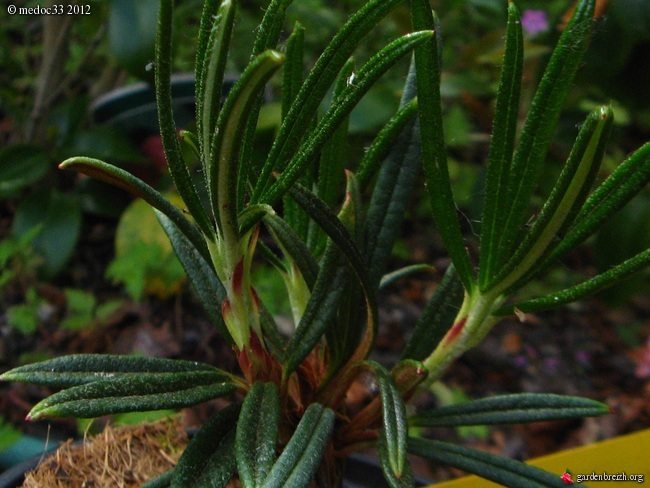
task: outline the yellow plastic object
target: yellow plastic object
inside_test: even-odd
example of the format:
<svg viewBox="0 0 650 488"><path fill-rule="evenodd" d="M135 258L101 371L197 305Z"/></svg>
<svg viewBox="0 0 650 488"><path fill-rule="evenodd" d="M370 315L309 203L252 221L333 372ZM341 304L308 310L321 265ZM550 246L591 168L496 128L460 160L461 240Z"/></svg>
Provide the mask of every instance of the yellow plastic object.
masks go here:
<svg viewBox="0 0 650 488"><path fill-rule="evenodd" d="M638 485L642 483L650 482L650 429L645 430L573 449L564 451L527 461L530 464L555 473L560 477L567 470L571 473L571 477L574 482L574 486L583 484L590 487L601 486L629 487ZM468 476L462 478L434 485L428 488L491 488L501 486L476 476ZM579 481L579 476L587 477ZM605 476L611 479L605 480ZM633 475L636 479L632 480Z"/></svg>

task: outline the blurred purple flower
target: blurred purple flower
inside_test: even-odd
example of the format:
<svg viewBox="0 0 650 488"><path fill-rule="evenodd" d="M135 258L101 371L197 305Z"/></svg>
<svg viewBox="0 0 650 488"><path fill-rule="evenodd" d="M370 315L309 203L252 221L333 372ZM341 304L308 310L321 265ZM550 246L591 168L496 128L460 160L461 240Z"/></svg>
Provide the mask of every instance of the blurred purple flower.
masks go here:
<svg viewBox="0 0 650 488"><path fill-rule="evenodd" d="M524 32L530 35L535 35L541 32L548 30L549 26L548 17L545 11L541 10L534 10L530 9L524 11L521 20Z"/></svg>

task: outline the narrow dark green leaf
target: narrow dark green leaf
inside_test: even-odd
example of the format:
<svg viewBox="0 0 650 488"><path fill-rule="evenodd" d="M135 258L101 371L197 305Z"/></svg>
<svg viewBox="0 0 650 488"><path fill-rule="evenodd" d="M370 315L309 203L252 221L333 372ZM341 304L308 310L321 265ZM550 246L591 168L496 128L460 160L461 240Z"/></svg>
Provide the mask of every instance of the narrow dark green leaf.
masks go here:
<svg viewBox="0 0 650 488"><path fill-rule="evenodd" d="M576 218L574 223L562 240L545 261L545 265L554 261L574 249L597 230L603 222L628 203L650 180L650 142L639 149L621 164L616 169L589 197Z"/></svg>
<svg viewBox="0 0 650 488"><path fill-rule="evenodd" d="M479 278L479 284L483 290L494 273L496 263L503 261L503 257L498 255L499 249L497 245L501 229L504 223L508 178L513 152L516 134L523 67L523 34L518 10L514 2L508 2L508 20L504 55L496 102L495 114L488 158L483 217L482 221Z"/></svg>
<svg viewBox="0 0 650 488"><path fill-rule="evenodd" d="M497 255L505 259L509 258L517 240L517 236L526 220L526 211L550 142L555 132L560 114L587 45L591 29L595 0L582 0L578 5L571 20L565 29L554 51L535 95L524 126L509 174L507 196L508 207L496 210L506 213L498 230L500 234ZM494 263L492 270L498 269L503 263Z"/></svg>
<svg viewBox="0 0 650 488"><path fill-rule="evenodd" d="M261 487L269 474L276 459L276 451L278 440L280 413L280 402L277 388L274 384L257 382L253 385L244 401L237 425L235 449L239 476L241 482L245 488L252 488Z"/></svg>
<svg viewBox="0 0 650 488"><path fill-rule="evenodd" d="M283 69L282 100L282 120L285 120L301 88L304 78L304 27L296 21L293 31L287 40L286 47L286 53L287 61ZM309 218L290 197L284 197L283 203L284 218L302 240L307 243L309 228ZM309 188L313 187L314 179L313 172L307 172L300 180L301 184Z"/></svg>
<svg viewBox="0 0 650 488"><path fill-rule="evenodd" d="M372 0L352 16L329 43L305 81L282 125L267 159L260 173L252 198L252 202L258 202L271 184L271 173L284 168L284 162L291 159L316 113L320 104L340 70L347 61L361 39L384 17L405 0Z"/></svg>
<svg viewBox="0 0 650 488"><path fill-rule="evenodd" d="M415 438L409 438L408 448L409 452L428 460L442 463L482 477L504 486L512 487L541 488L562 488L566 486L557 473L550 473L533 466L528 465L522 462L481 451L440 441Z"/></svg>
<svg viewBox="0 0 650 488"><path fill-rule="evenodd" d="M321 459L330 441L335 419L335 415L333 411L317 403L313 403L306 410L292 437L272 469L263 486L265 488L278 488L282 487L291 488L306 487L320 465Z"/></svg>
<svg viewBox="0 0 650 488"><path fill-rule="evenodd" d="M346 116L321 149L318 170L318 176L316 185L318 197L333 210L340 204L341 192L345 185L345 167L347 160L345 153L348 133L349 117ZM351 58L343 67L335 83L334 88L332 104L336 104L338 99L354 75L354 62ZM327 237L324 232L312 223L309 229L308 245L314 256L321 256L325 248Z"/></svg>
<svg viewBox="0 0 650 488"><path fill-rule="evenodd" d="M319 225L342 252L345 258L353 269L367 296L367 299L374 303L374 297L373 288L369 281L361 253L355 241L341 221L329 208L326 204L312 193L300 186L296 186L291 189L290 194L306 212Z"/></svg>
<svg viewBox="0 0 650 488"><path fill-rule="evenodd" d="M291 34L287 40L285 49L286 61L283 71L282 94L282 118L285 118L298 93L303 82L304 74L303 75L304 65L303 59L304 53L304 40L305 30L301 23L297 21Z"/></svg>
<svg viewBox="0 0 650 488"><path fill-rule="evenodd" d="M143 199L153 207L168 217L188 239L201 255L207 260L211 259L203 237L198 229L184 216L182 211L172 204L157 191L153 188L124 170L99 160L81 157L75 157L62 162L58 167L62 169L73 169L82 173L126 190L134 195Z"/></svg>
<svg viewBox="0 0 650 488"><path fill-rule="evenodd" d="M169 238L173 248L187 275L198 298L207 314L220 333L230 344L234 343L224 322L221 312L221 306L226 297L226 292L215 271L211 262L206 260L172 221L160 211L155 210L159 222Z"/></svg>
<svg viewBox="0 0 650 488"><path fill-rule="evenodd" d="M281 34L284 24L286 10L294 0L271 0L266 10L265 14L259 27L258 34L255 40L253 49L252 56L256 56L268 49L275 49Z"/></svg>
<svg viewBox="0 0 650 488"><path fill-rule="evenodd" d="M218 116L222 97L222 88L236 11L236 3L231 0L222 0L218 9L215 13L215 2L211 0L205 3L201 21L197 51L196 78L196 94L197 125L204 171L207 166L207 159L211 145L211 141Z"/></svg>
<svg viewBox="0 0 650 488"><path fill-rule="evenodd" d="M513 394L487 398L456 405L452 405L423 412L409 419L409 425L433 427L471 425L503 424L545 421L605 415L612 412L607 406L594 400L583 398L551 394Z"/></svg>
<svg viewBox="0 0 650 488"><path fill-rule="evenodd" d="M406 447L408 430L405 405L399 390L393 381L391 374L377 362L368 362L369 366L374 370L378 380L382 405L382 428L380 432L380 460L384 474L393 487L413 486L412 472L406 457Z"/></svg>
<svg viewBox="0 0 650 488"><path fill-rule="evenodd" d="M570 288L556 292L546 296L515 304L515 305L504 307L494 312L497 315L509 315L516 312L532 313L557 307L573 302L602 290L619 282L646 268L650 265L650 248L603 273Z"/></svg>
<svg viewBox="0 0 650 488"><path fill-rule="evenodd" d="M269 215L264 218L264 222L285 255L291 259L298 267L308 287L312 289L316 281L319 270L319 265L315 260L304 242L289 225L289 224L276 215Z"/></svg>
<svg viewBox="0 0 650 488"><path fill-rule="evenodd" d="M331 211L327 205L310 192L299 186L295 186L291 190L290 194L303 209L325 232L332 241L341 251L343 257L348 262L363 290L366 302L366 312L367 330L371 337L374 342L376 323L376 302L375 289L370 282L360 251L356 243L339 218ZM348 198L343 206L342 215L349 210L354 211L352 207L355 203L352 198ZM332 290L331 299L340 295L340 291ZM318 286L318 281L322 278L320 273L314 289ZM328 290L328 285L324 283L324 290ZM305 316L310 309L308 305ZM314 307L321 308L316 303ZM344 280L342 274L339 279Z"/></svg>
<svg viewBox="0 0 650 488"><path fill-rule="evenodd" d="M260 308L260 323L264 335L265 343L269 351L279 362L283 362L285 357L286 341L279 329L271 313L262 305Z"/></svg>
<svg viewBox="0 0 650 488"><path fill-rule="evenodd" d="M613 122L613 114L610 108L604 107L592 112L583 125L566 163L546 202L536 220L512 255L495 275L492 284L498 283L499 288L517 287L533 278L538 271L540 263L558 243L557 236L563 233L584 203L600 167Z"/></svg>
<svg viewBox="0 0 650 488"><path fill-rule="evenodd" d="M259 173L262 163L257 164L254 160L254 140L259 116L264 96L260 93L256 98L248 118L247 126L242 138L239 166L237 188L237 208L242 208L249 183L255 185L255 178ZM251 57L254 57L269 49L276 49L284 24L286 10L293 0L271 0L267 8L261 23L258 29Z"/></svg>
<svg viewBox="0 0 650 488"><path fill-rule="evenodd" d="M344 173L345 165L345 146L347 139L349 117L346 117L323 146L319 163L318 186L318 195L329 207L334 209L340 197L340 192L345 184L345 177ZM354 83L353 79L355 66L354 60L350 59L342 68L334 85L332 105L336 104L347 86Z"/></svg>
<svg viewBox="0 0 650 488"><path fill-rule="evenodd" d="M319 122L313 133L291 160L278 179L261 198L264 203L275 204L295 183L302 173L328 141L340 125L377 80L400 59L433 36L431 30L408 34L397 39L384 48L370 59L359 71L354 78L353 83L349 84Z"/></svg>
<svg viewBox="0 0 650 488"><path fill-rule="evenodd" d="M31 420L38 420L42 418L61 417L92 418L126 412L136 412L182 408L190 406L233 393L237 389L237 385L233 383L229 375L216 371L193 371L189 372L121 374L115 377L96 381L86 384L72 387L52 395L34 406L27 417Z"/></svg>
<svg viewBox="0 0 650 488"><path fill-rule="evenodd" d="M173 108L171 88L172 50L173 0L161 0L160 4L156 42L155 73L156 96L160 129L163 146L169 169L179 194L187 206L190 213L205 236L211 240L215 239L215 231L191 178L188 168L184 161L177 136L173 113Z"/></svg>
<svg viewBox="0 0 650 488"><path fill-rule="evenodd" d="M235 434L236 424L240 409L240 405L232 405L221 410L213 417L203 424L200 430L193 438L183 453L175 469L170 488L224 488L233 475L236 467L235 454Z"/></svg>
<svg viewBox="0 0 650 488"><path fill-rule="evenodd" d="M426 305L418 320L411 336L402 354L402 358L408 358L422 360L429 356L451 327L463 301L464 293L463 286L452 264L445 274L440 284Z"/></svg>
<svg viewBox="0 0 650 488"><path fill-rule="evenodd" d="M416 185L419 181L421 164L419 133L416 116L417 104L416 98L415 69L412 61L406 82L399 110L377 137L360 164L358 181L362 189L368 183L384 156L385 160L382 165L369 204L365 226L365 236L364 251L372 285L377 286L386 270L387 264L392 255L392 249L399 233L400 225Z"/></svg>
<svg viewBox="0 0 650 488"><path fill-rule="evenodd" d="M204 3L200 21L196 44L195 81L196 85L195 92L197 100L203 100L204 88L203 81L207 57L210 53L209 48L209 39L214 27L215 17L220 3L224 0L206 0ZM202 122L198 122L203 107L197 105L196 109L197 113L197 124L199 134L201 134L201 127Z"/></svg>
<svg viewBox="0 0 650 488"><path fill-rule="evenodd" d="M66 356L22 366L11 370L0 376L0 380L23 382L64 388L127 375L136 376L150 374L197 372L208 372L219 373L219 370L211 366L197 362L136 356L99 354L80 354Z"/></svg>
<svg viewBox="0 0 650 488"><path fill-rule="evenodd" d="M417 273L430 273L436 270L435 268L427 264L416 264L403 267L387 274L382 277L379 286L381 288L388 286L396 281Z"/></svg>
<svg viewBox="0 0 650 488"><path fill-rule="evenodd" d="M441 101L440 96L440 69L438 55L438 34L415 49L415 59L419 112L421 152L427 190L438 229L465 289L471 292L475 284L474 271L465 247L449 178L443 130ZM435 29L436 23L428 0L412 0L411 5L414 30L427 29Z"/></svg>
<svg viewBox="0 0 650 488"><path fill-rule="evenodd" d="M237 187L238 169L236 165L239 160L242 137L250 114L257 96L262 90L267 81L284 62L284 56L274 51L266 51L251 61L231 91L219 115L210 151L210 161L208 167L209 190L212 208L218 228L227 242L238 243L239 231L237 217Z"/></svg>
<svg viewBox="0 0 650 488"><path fill-rule="evenodd" d="M407 103L400 107L398 111L382 128L366 152L362 160L359 164L357 175L360 187L363 189L370 183L381 166L384 160L389 154L396 143L406 137L405 134L409 132L409 125L415 118L418 109L417 98L411 98ZM408 84L404 93L403 100L407 93Z"/></svg>

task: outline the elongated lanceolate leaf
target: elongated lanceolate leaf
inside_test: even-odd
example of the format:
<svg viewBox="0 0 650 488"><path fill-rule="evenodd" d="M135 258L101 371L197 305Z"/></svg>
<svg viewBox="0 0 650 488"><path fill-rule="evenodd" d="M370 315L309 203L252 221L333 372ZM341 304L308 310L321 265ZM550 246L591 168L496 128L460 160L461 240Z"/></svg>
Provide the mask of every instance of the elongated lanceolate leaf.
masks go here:
<svg viewBox="0 0 650 488"><path fill-rule="evenodd" d="M299 92L303 82L305 68L303 59L304 55L304 27L296 21L293 31L287 40L285 53L287 58L283 71L282 98L282 120L286 119L287 115ZM307 243L309 228L309 218L290 197L284 197L283 203L284 218L302 240ZM315 170L304 174L300 179L300 183L309 188L313 187L315 176Z"/></svg>
<svg viewBox="0 0 650 488"><path fill-rule="evenodd" d="M514 313L515 311L527 313L528 312L532 313L553 308L573 302L597 292L615 284L650 266L650 248L597 276L579 284L564 290L559 291L546 296L504 307L495 311L495 315L509 315Z"/></svg>
<svg viewBox="0 0 650 488"><path fill-rule="evenodd" d="M347 61L362 38L384 17L405 0L372 0L351 17L330 42L305 81L281 127L267 159L261 171L252 196L252 202L258 202L270 184L272 172L283 169L286 162L292 158L316 113L321 102L343 66Z"/></svg>
<svg viewBox="0 0 650 488"><path fill-rule="evenodd" d="M65 417L92 418L126 412L138 412L169 409L183 408L233 393L237 388L230 376L218 371L192 371L190 372L155 373L142 373L119 376L69 388L53 395L40 402L29 412L28 419L35 420L50 417Z"/></svg>
<svg viewBox="0 0 650 488"><path fill-rule="evenodd" d="M255 488L263 486L263 482L267 478L276 459L276 449L278 441L280 410L280 403L277 387L271 383L258 383L253 385L244 401L237 425L235 449L239 476L241 482L245 488Z"/></svg>
<svg viewBox="0 0 650 488"><path fill-rule="evenodd" d="M299 21L297 21L291 34L287 39L285 53L287 60L283 69L282 96L282 118L285 118L298 93L303 82L304 74L304 64L303 60L304 52L304 43L305 29Z"/></svg>
<svg viewBox="0 0 650 488"><path fill-rule="evenodd" d="M173 115L171 85L172 39L173 0L161 0L160 4L156 44L155 67L155 84L160 130L163 146L169 169L179 194L204 235L212 241L215 237L215 231L192 180L182 155L178 139Z"/></svg>
<svg viewBox="0 0 650 488"><path fill-rule="evenodd" d="M604 415L612 411L607 406L594 400L583 398L551 394L514 394L488 398L461 404L448 406L421 413L409 419L409 425L431 427L535 422Z"/></svg>
<svg viewBox="0 0 650 488"><path fill-rule="evenodd" d="M333 411L317 403L313 403L307 408L294 433L284 450L276 462L263 485L264 488L293 488L306 487L320 465L321 459L330 441L330 437L334 426L335 416Z"/></svg>
<svg viewBox="0 0 650 488"><path fill-rule="evenodd" d="M596 231L601 224L630 201L650 180L650 143L646 143L620 165L616 169L588 198L571 227L558 245L548 257L544 264L550 263L575 248Z"/></svg>
<svg viewBox="0 0 650 488"><path fill-rule="evenodd" d="M258 121L263 99L263 93L258 94L251 110L241 144L241 148L237 187L237 208L242 208L250 181L254 185L258 174L263 162L256 163L254 156L254 140ZM265 10L264 16L258 29L251 56L256 56L269 49L275 50L284 26L286 10L294 0L271 0Z"/></svg>
<svg viewBox="0 0 650 488"><path fill-rule="evenodd" d="M500 230L504 223L508 178L513 152L516 134L523 67L523 34L518 10L514 2L508 2L508 20L505 49L496 102L495 114L488 158L481 240L479 278L479 284L483 290L495 271L495 264L504 260L499 254L498 241Z"/></svg>
<svg viewBox="0 0 650 488"><path fill-rule="evenodd" d="M587 45L591 29L595 0L582 0L578 4L571 20L565 29L554 51L535 95L524 126L508 177L507 196L504 207L496 210L505 213L499 230L500 234L496 254L504 259L509 258L517 241L517 236L525 222L528 205L550 142L556 129L560 114ZM498 269L503 263L494 263L492 270Z"/></svg>
<svg viewBox="0 0 650 488"><path fill-rule="evenodd" d="M197 47L196 82L196 94L197 125L204 172L207 167L207 159L211 145L211 141L218 116L222 97L222 87L236 10L236 2L229 0L222 0L215 16L214 0L205 3L199 31L199 43Z"/></svg>
<svg viewBox="0 0 650 488"><path fill-rule="evenodd" d="M435 268L427 264L414 264L416 265L411 265L400 268L385 275L381 278L379 285L380 289L386 287L399 280L407 277L413 274L422 273L431 273L435 271Z"/></svg>
<svg viewBox="0 0 650 488"><path fill-rule="evenodd" d="M237 218L237 176L241 142L248 118L255 102L255 98L261 91L268 80L284 61L284 56L274 51L266 51L253 59L231 91L219 115L210 151L208 170L209 191L213 213L217 223L217 228L225 240L227 246L237 246L239 239L239 230Z"/></svg>
<svg viewBox="0 0 650 488"><path fill-rule="evenodd" d="M544 258L557 243L557 236L562 234L563 230L568 227L587 197L600 166L613 122L613 114L610 108L602 107L592 112L583 125L569 157L549 197L536 220L512 255L495 275L493 282L498 283L500 290L513 286L518 287L526 281L534 276Z"/></svg>
<svg viewBox="0 0 650 488"><path fill-rule="evenodd" d="M167 216L179 229L205 259L210 260L210 256L204 239L197 227L186 218L180 210L149 185L124 170L112 165L96 159L81 157L76 157L65 160L58 167L62 169L71 169L124 189L134 195L143 199L153 207Z"/></svg>
<svg viewBox="0 0 650 488"><path fill-rule="evenodd" d="M384 474L394 487L413 486L412 472L406 457L406 446L408 431L405 405L399 390L393 381L391 374L384 368L376 362L369 362L370 367L374 370L378 380L382 405L382 428L380 432L380 460Z"/></svg>
<svg viewBox="0 0 650 488"><path fill-rule="evenodd" d="M204 76L206 65L208 61L207 56L211 54L209 40L215 26L215 15L218 11L220 3L231 1L229 0L206 0L203 5L196 45L195 76L195 96L196 100L203 100L205 91ZM196 105L197 127L200 139L202 132L202 119L201 114L203 109L202 102ZM198 148L201 143L196 143Z"/></svg>
<svg viewBox="0 0 650 488"><path fill-rule="evenodd" d="M235 472L236 463L235 458L235 428L240 409L240 405L232 405L220 411L213 417L203 424L200 430L193 438L183 453L175 469L170 488L224 488Z"/></svg>
<svg viewBox="0 0 650 488"><path fill-rule="evenodd" d="M428 460L442 463L485 478L507 487L518 488L565 488L566 486L557 473L550 473L533 466L528 465L522 462L477 450L445 442L415 438L409 438L408 447L409 452Z"/></svg>
<svg viewBox="0 0 650 488"><path fill-rule="evenodd" d="M329 140L336 130L376 81L401 58L432 37L432 31L422 31L405 35L395 40L370 59L359 71L354 78L353 82L348 85L319 122L317 127L298 152L283 171L277 180L261 198L264 203L275 204L295 183L307 166Z"/></svg>
<svg viewBox="0 0 650 488"><path fill-rule="evenodd" d="M0 376L0 380L7 381L15 381L63 388L80 385L116 377L130 375L134 376L163 373L210 372L217 374L224 374L212 366L196 362L135 356L100 354L80 354L66 356L22 366L11 370Z"/></svg>
<svg viewBox="0 0 650 488"><path fill-rule="evenodd" d="M404 217L405 212L420 176L421 161L419 133L416 116L417 104L416 100L415 68L412 62L401 101L401 107L397 114L379 134L360 164L358 181L362 190L381 160L385 155L385 160L381 166L368 208L365 224L365 237L364 250L371 283L376 287L385 271Z"/></svg>
<svg viewBox="0 0 650 488"><path fill-rule="evenodd" d="M331 208L335 210L339 201L340 190L345 185L345 173L346 157L345 153L348 135L349 117L345 117L321 149L318 167L318 176L316 186L318 197ZM354 75L355 64L353 59L344 65L334 86L332 105L336 104L338 99ZM326 246L327 238L325 234L318 226L312 222L309 228L308 244L314 256L321 256Z"/></svg>
<svg viewBox="0 0 650 488"><path fill-rule="evenodd" d="M416 118L418 107L417 98L413 98L400 108L396 114L384 125L366 152L362 160L359 164L359 168L357 174L357 178L362 191L368 185L376 174L380 167L383 167L384 158L388 156L391 150L401 136L402 133L408 131L409 124Z"/></svg>
<svg viewBox="0 0 650 488"><path fill-rule="evenodd" d="M402 354L403 359L408 358L418 360L422 360L429 356L451 327L462 303L464 295L463 286L452 264L445 274L440 284L425 307Z"/></svg>
<svg viewBox="0 0 650 488"><path fill-rule="evenodd" d="M186 272L196 294L204 309L219 332L230 344L234 343L223 320L221 312L221 306L226 297L226 292L215 272L210 261L205 259L167 216L156 210L156 215L162 227L171 241L173 249Z"/></svg>
<svg viewBox="0 0 650 488"><path fill-rule="evenodd" d="M438 34L415 49L415 59L418 99L422 164L424 169L426 186L437 227L465 289L469 292L474 288L474 271L465 247L449 178L443 130L440 94L440 69L438 55ZM411 5L414 30L425 29L435 29L435 23L429 0L412 0Z"/></svg>

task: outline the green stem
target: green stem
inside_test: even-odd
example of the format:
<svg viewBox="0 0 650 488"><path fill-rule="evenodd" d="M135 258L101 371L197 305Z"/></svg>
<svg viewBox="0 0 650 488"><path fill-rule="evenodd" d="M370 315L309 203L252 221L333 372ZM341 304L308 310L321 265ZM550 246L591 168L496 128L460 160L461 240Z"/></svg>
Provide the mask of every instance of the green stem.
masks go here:
<svg viewBox="0 0 650 488"><path fill-rule="evenodd" d="M423 365L430 373L424 383L430 384L439 379L442 374L451 363L466 351L479 343L491 329L501 318L494 315L494 311L498 309L506 298L492 292L482 293L475 290L473 294L466 294L463 304L455 320L454 324L440 342L432 354L423 361Z"/></svg>

